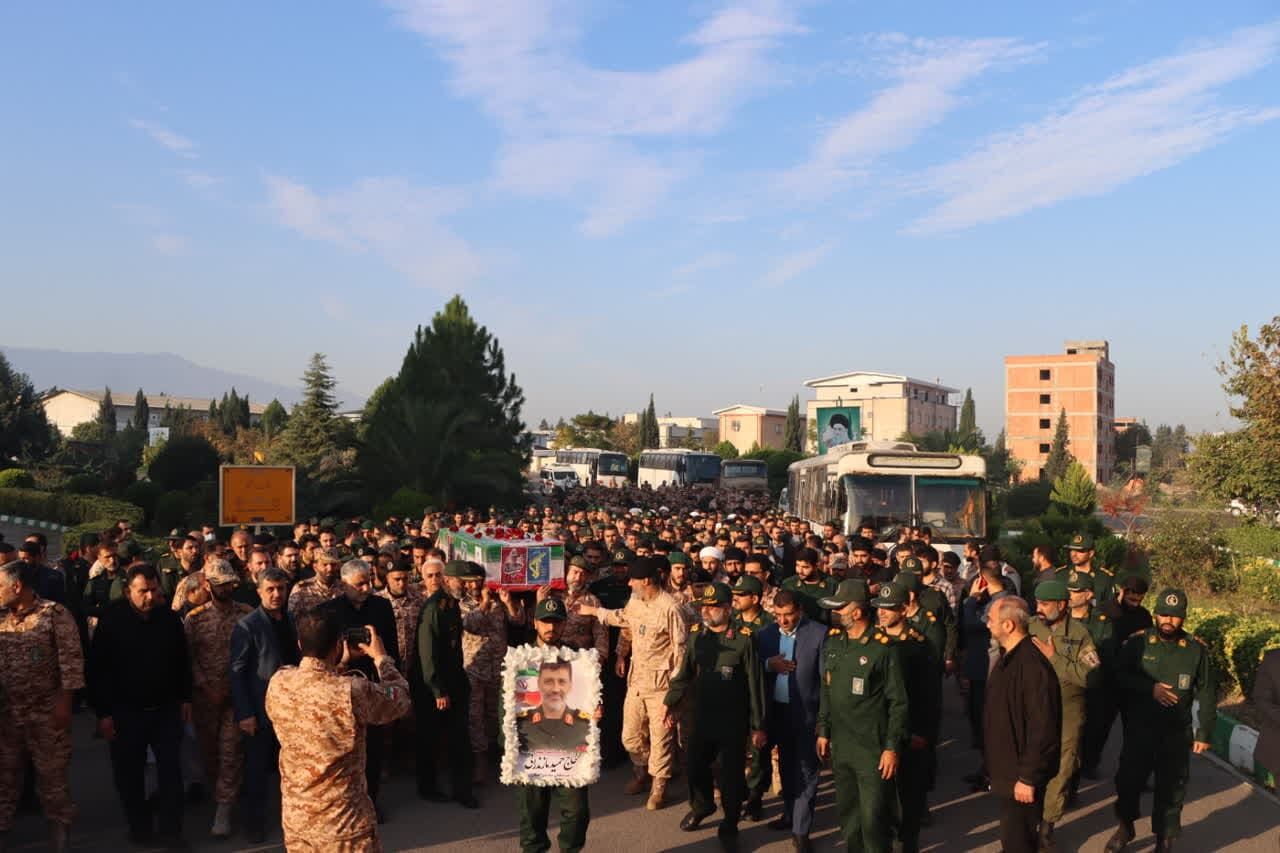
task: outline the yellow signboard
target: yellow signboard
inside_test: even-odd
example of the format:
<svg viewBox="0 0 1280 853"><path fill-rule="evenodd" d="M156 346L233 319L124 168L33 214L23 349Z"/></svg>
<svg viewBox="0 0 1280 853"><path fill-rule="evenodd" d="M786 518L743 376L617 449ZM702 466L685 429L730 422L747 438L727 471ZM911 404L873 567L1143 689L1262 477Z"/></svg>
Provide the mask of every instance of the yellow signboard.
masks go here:
<svg viewBox="0 0 1280 853"><path fill-rule="evenodd" d="M292 525L295 519L295 467L289 466L236 465L221 465L219 490L220 526L232 526L245 524Z"/></svg>

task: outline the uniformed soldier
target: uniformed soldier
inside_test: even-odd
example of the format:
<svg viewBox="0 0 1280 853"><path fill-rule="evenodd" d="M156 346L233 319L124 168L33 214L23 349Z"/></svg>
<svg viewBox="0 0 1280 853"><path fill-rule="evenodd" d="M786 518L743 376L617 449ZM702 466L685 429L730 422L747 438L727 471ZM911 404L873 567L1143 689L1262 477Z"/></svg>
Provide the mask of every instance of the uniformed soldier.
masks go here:
<svg viewBox="0 0 1280 853"><path fill-rule="evenodd" d="M781 588L798 593L803 609L808 617L824 624L829 624L829 615L819 604L820 599L831 595L836 587L835 583L819 569L820 556L813 548L801 548L795 554L795 574L788 578L782 583Z"/></svg>
<svg viewBox="0 0 1280 853"><path fill-rule="evenodd" d="M563 622L561 641L564 645L580 650L595 648L602 670L606 665L609 651L608 630L597 618L580 614L581 605L600 606L600 600L588 590L589 569L583 556L572 556L568 562L565 575L566 583L562 598L565 615ZM551 594L558 594L557 590L552 589Z"/></svg>
<svg viewBox="0 0 1280 853"><path fill-rule="evenodd" d="M1075 534L1067 545L1071 570L1084 574L1090 574L1093 579L1095 605L1101 606L1105 602L1115 600L1115 576L1113 570L1095 564L1095 544L1092 536L1085 534Z"/></svg>
<svg viewBox="0 0 1280 853"><path fill-rule="evenodd" d="M240 579L227 560L212 557L204 564L202 582L211 596L210 601L192 610L187 616L184 623L192 670L193 703L192 716L201 751L203 769L215 792L216 810L211 835L223 839L231 834L231 810L239 791L243 762L240 732L235 720L231 702L229 676L231 635L237 622L253 610L248 605L234 601L232 597Z"/></svg>
<svg viewBox="0 0 1280 853"><path fill-rule="evenodd" d="M314 560L315 575L298 582L291 591L287 606L288 614L295 619L303 613L325 602L343 595L340 573L343 557L337 548L331 546L317 551Z"/></svg>
<svg viewBox="0 0 1280 853"><path fill-rule="evenodd" d="M1117 793L1116 812L1121 823L1106 845L1106 853L1121 853L1135 836L1134 822L1139 816L1139 802L1143 787L1154 769L1154 794L1151 823L1156 837L1155 853L1169 853L1181 829L1180 819L1189 771L1189 752L1202 753L1209 750L1216 721L1216 695L1208 651L1200 640L1182 630L1189 601L1184 591L1167 587L1158 596L1154 611L1155 627L1127 638L1117 659L1117 678L1126 706L1124 738L1116 780ZM1192 703L1197 701L1199 709L1193 732Z"/></svg>
<svg viewBox="0 0 1280 853"><path fill-rule="evenodd" d="M832 760L841 833L847 849L879 853L889 852L892 832L892 786L907 733L909 714L907 693L900 660L889 636L872 626L868 592L865 581L848 578L831 595L820 600L821 607L833 611L839 625L830 629L825 649L816 746L820 758Z"/></svg>
<svg viewBox="0 0 1280 853"><path fill-rule="evenodd" d="M64 605L42 599L35 593L34 568L23 560L0 565L0 724L5 734L0 739L0 845L12 827L28 757L35 769L36 785L45 816L50 822L51 848L57 852L67 849L70 824L76 813L69 791L68 772L71 755L70 730L73 692L84 687L84 658L76 623Z"/></svg>
<svg viewBox="0 0 1280 853"><path fill-rule="evenodd" d="M930 782L930 746L936 744L940 727L942 663L937 653L926 637L911 625L905 612L912 596L897 581L881 585L879 593L869 604L877 610L879 629L893 640L893 647L899 653L908 700L908 740L902 756L896 781L900 808L898 834L903 853L918 853L919 836L925 813ZM898 577L916 578L911 572L901 572Z"/></svg>
<svg viewBox="0 0 1280 853"><path fill-rule="evenodd" d="M156 563L157 572L160 578L160 587L167 600L172 600L178 584L187 572L183 569L182 550L188 535L176 527L169 532L167 539L168 553L161 557ZM192 557L198 552L198 543L193 542Z"/></svg>
<svg viewBox="0 0 1280 853"><path fill-rule="evenodd" d="M463 665L461 616L457 601L441 586L429 595L422 608L417 635L417 652L413 659L414 704L418 721L417 738L417 781L419 797L439 803L448 799L437 791L435 777L435 742L437 734L443 733L448 747L453 799L468 809L478 808L479 804L472 792L473 759L468 730L469 682ZM454 560L445 565L443 576L461 579L470 571L465 562Z"/></svg>
<svg viewBox="0 0 1280 853"><path fill-rule="evenodd" d="M1099 676L1086 686L1084 697L1084 722L1080 737L1079 758L1067 797L1067 807L1071 806L1075 800L1082 771L1095 749L1099 755L1107 733L1102 730L1105 720L1105 727L1109 728L1114 720L1115 712L1108 714L1106 709L1116 703L1116 688L1114 676L1116 644L1114 640L1113 622L1103 610L1093 605L1093 575L1069 571L1066 583L1069 599L1071 620L1087 627L1101 664Z"/></svg>
<svg viewBox="0 0 1280 853"><path fill-rule="evenodd" d="M367 789L365 769L366 726L389 724L407 712L410 706L409 686L383 645L377 631L367 625L371 642L351 648L343 637L338 616L332 609L312 609L299 616L296 625L302 659L298 667L284 666L270 679L265 698L266 711L280 744L281 808L285 847L291 851L338 851L342 853L380 850L375 809ZM379 682L344 673L340 667L360 654L372 658Z"/></svg>
<svg viewBox="0 0 1280 853"><path fill-rule="evenodd" d="M607 768L628 761L628 754L622 743L623 713L627 691L626 660L618 655L622 631L618 627L604 625L608 636L608 658L601 663L605 713L601 726L601 746L603 766ZM604 572L601 577L590 583L589 592L598 599L598 605L582 604L617 610L625 607L632 593L626 577L628 562L634 558L625 548L619 548L609 553L599 541L590 541L584 546L583 555L588 565Z"/></svg>
<svg viewBox="0 0 1280 853"><path fill-rule="evenodd" d="M691 690L693 726L689 747L690 810L680 823L681 830L694 831L715 809L712 772L712 762L719 762L718 782L724 817L717 832L725 849L736 849L739 816L744 798L744 745L749 741L757 750L765 746L763 676L749 628L731 626L731 591L725 583L708 584L698 602L702 612L702 623L693 627L679 668L664 699L664 724L672 729L682 701Z"/></svg>
<svg viewBox="0 0 1280 853"><path fill-rule="evenodd" d="M731 588L733 608L733 627L738 628L745 627L750 628L753 634L774 622L773 618L761 605L763 590L761 582L757 578L743 574Z"/></svg>
<svg viewBox="0 0 1280 853"><path fill-rule="evenodd" d="M463 661L469 683L468 725L473 756L473 780L477 785L484 782L484 770L488 759L489 725L498 718L502 662L508 647L508 626L525 624L526 618L522 604L507 590L501 589L495 594L487 587L485 569L477 563L467 562L468 572L464 580L465 593L459 602L463 625Z"/></svg>
<svg viewBox="0 0 1280 853"><path fill-rule="evenodd" d="M520 817L520 841L522 853L546 853L551 847L547 831L552 801L557 803L559 811L558 843L562 853L577 853L584 848L590 817L588 788L557 785L517 785L516 794ZM547 671L545 688L541 669L538 683L544 707L522 714L516 725L522 749L539 748L572 749L585 748L590 716L587 712L569 709L565 701L571 685L572 669L567 663L564 667L554 666ZM555 597L545 597L537 603L534 614L534 625L539 647L556 647L562 645L562 632L567 613L566 606ZM548 696L555 706L548 714ZM598 709L592 712L598 717Z"/></svg>
<svg viewBox="0 0 1280 853"><path fill-rule="evenodd" d="M1033 642L1053 667L1060 686L1062 721L1058 772L1046 786L1039 835L1040 853L1054 853L1057 849L1053 836L1054 826L1063 816L1071 780L1078 769L1080 737L1084 720L1086 688L1101 686L1101 663L1090 633L1085 625L1070 616L1067 585L1060 580L1045 580L1036 587L1037 618L1030 621L1029 632Z"/></svg>
<svg viewBox="0 0 1280 853"><path fill-rule="evenodd" d="M581 606L580 613L598 616L603 624L628 629L633 643L623 714L622 742L633 760L633 777L626 787L628 794L639 794L651 785L647 808L653 810L664 807L666 786L675 766L675 733L664 725L664 701L672 674L683 659L687 633L685 622L674 599L661 588L661 581L653 558L638 558L627 568L632 594L623 610Z"/></svg>
<svg viewBox="0 0 1280 853"><path fill-rule="evenodd" d="M734 610L732 627L737 630L748 628L752 637L763 628L775 622L773 618L760 604L763 589L761 581L754 576L743 574L731 590ZM753 743L748 748L747 765L747 798L744 808L744 816L758 822L763 816L762 801L772 779L772 750L758 748Z"/></svg>

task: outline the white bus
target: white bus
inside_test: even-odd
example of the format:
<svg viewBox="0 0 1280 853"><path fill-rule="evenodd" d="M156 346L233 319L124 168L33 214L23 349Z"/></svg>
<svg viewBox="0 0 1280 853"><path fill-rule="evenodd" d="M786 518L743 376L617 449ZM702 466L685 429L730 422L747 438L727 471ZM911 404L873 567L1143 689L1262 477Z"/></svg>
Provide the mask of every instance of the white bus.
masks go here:
<svg viewBox="0 0 1280 853"><path fill-rule="evenodd" d="M616 488L627 484L629 477L627 456L619 452L588 448L556 449L555 454L555 463L571 466L577 474L579 482L583 485L602 485Z"/></svg>
<svg viewBox="0 0 1280 853"><path fill-rule="evenodd" d="M724 459L721 464L720 484L722 488L749 491L763 491L768 489L768 476L767 465L764 460L752 459Z"/></svg>
<svg viewBox="0 0 1280 853"><path fill-rule="evenodd" d="M863 520L871 520L883 540L905 525L926 525L932 528L934 546L957 546L971 538L985 538L987 531L987 493L985 460L980 456L918 451L912 443L854 442L832 447L826 454L796 462L789 466L785 509L816 527L831 520L847 534L853 533Z"/></svg>
<svg viewBox="0 0 1280 853"><path fill-rule="evenodd" d="M643 450L639 457L638 486L647 484L653 487L671 485L718 484L721 470L721 457L711 453L681 448Z"/></svg>

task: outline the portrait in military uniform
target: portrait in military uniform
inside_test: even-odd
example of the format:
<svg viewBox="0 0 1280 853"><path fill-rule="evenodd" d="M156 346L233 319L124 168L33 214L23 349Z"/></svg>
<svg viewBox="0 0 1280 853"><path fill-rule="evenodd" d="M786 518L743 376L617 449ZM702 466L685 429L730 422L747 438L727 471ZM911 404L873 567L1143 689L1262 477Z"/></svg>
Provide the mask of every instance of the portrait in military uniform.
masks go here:
<svg viewBox="0 0 1280 853"><path fill-rule="evenodd" d="M599 733L594 711L600 702L601 688L600 671L595 648L581 651L568 648L527 645L509 649L503 664L504 693L502 781L507 784L532 784L578 786L593 783L599 772Z"/></svg>

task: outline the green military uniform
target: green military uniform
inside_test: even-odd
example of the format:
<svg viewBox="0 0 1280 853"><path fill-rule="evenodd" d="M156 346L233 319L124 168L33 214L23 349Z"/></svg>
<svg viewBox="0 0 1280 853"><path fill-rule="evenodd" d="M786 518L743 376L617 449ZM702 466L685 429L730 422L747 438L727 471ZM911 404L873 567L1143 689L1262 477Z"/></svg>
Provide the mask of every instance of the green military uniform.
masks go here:
<svg viewBox="0 0 1280 853"><path fill-rule="evenodd" d="M682 664L671 681L663 703L669 709L675 709L691 689L693 694L692 710L693 728L688 747L688 768L691 811L681 823L681 829L694 830L700 821L715 811L712 764L719 762L719 786L724 814L720 835L735 835L744 796L744 761L750 732L764 730L763 670L759 664L751 629L729 627L719 631L700 625L691 626ZM721 583L708 584L697 603L701 606L730 607L731 597L728 585Z"/></svg>
<svg viewBox="0 0 1280 853"><path fill-rule="evenodd" d="M825 645L817 735L830 741L841 833L848 851L888 853L891 841L893 781L882 779L878 767L883 751L892 751L901 755L908 728L908 700L900 656L888 636L869 625L857 639L841 628L831 628ZM822 599L822 607L835 610L855 601L868 602L868 594L864 580L844 580L832 597Z"/></svg>
<svg viewBox="0 0 1280 853"><path fill-rule="evenodd" d="M1117 794L1116 811L1122 825L1106 849L1119 852L1133 836L1132 823L1140 815L1139 802L1143 786L1154 769L1154 793L1151 822L1158 841L1175 839L1181 832L1180 818L1189 772L1189 754L1195 741L1209 743L1216 723L1216 697L1208 650L1198 639L1180 630L1166 638L1156 626L1127 638L1118 654L1116 673L1126 710L1124 740L1116 780ZM1159 594L1153 615L1185 617L1188 599L1182 590L1166 589ZM1154 699L1153 688L1157 683L1168 685L1176 694L1177 702L1168 708ZM1198 715L1192 732L1192 701L1198 702Z"/></svg>
<svg viewBox="0 0 1280 853"><path fill-rule="evenodd" d="M462 647L462 620L458 602L442 588L425 600L420 614L417 635L417 654L413 663L416 678L411 679L416 707L418 751L417 781L421 797L434 798L435 784L434 742L437 735L443 729L448 750L453 796L463 802L472 800L472 753L468 731L469 683L463 666ZM469 569L464 561L450 561L445 568L445 576L465 577ZM449 699L449 708L437 710L436 699Z"/></svg>
<svg viewBox="0 0 1280 853"><path fill-rule="evenodd" d="M908 701L908 736L919 738L923 743L905 743L896 780L899 808L898 839L902 846L902 853L918 853L920 832L927 803L931 768L930 747L936 743L940 729L942 664L930 642L905 619L898 634L892 634L882 627L881 631L890 637L892 647L899 655ZM873 607L890 609L905 609L908 599L908 590L896 581L881 586L878 596L871 601Z"/></svg>
<svg viewBox="0 0 1280 853"><path fill-rule="evenodd" d="M1053 655L1050 661L1058 678L1061 694L1062 719L1059 770L1045 788L1042 826L1056 824L1063 816L1071 780L1078 769L1080 740L1085 714L1086 688L1101 686L1102 671L1100 658L1087 627L1067 614L1051 627L1040 618L1032 619L1028 634L1042 642L1053 642ZM1044 581L1036 587L1037 601L1060 602L1067 607L1068 593L1066 584L1060 581Z"/></svg>
<svg viewBox="0 0 1280 853"><path fill-rule="evenodd" d="M519 785L515 788L520 819L520 843L522 853L545 853L551 849L547 830L553 799L559 810L558 844L562 853L578 853L585 845L590 818L588 786L572 787L560 785ZM550 717L540 708L522 713L516 720L521 749L584 749L592 714L585 711L569 711L558 717ZM548 597L537 604L534 615L535 621L563 621L566 617L564 603L553 597ZM504 697L500 699L499 720L505 719ZM500 739L505 735L505 728L499 725Z"/></svg>
<svg viewBox="0 0 1280 853"><path fill-rule="evenodd" d="M1113 571L1107 568L1095 565L1091 563L1089 572L1081 572L1077 567L1072 570L1085 574L1090 574L1093 579L1094 601L1096 606L1106 601L1115 599L1115 591L1116 579ZM1067 546L1070 551L1094 551L1094 541L1092 537L1085 534L1075 534Z"/></svg>
<svg viewBox="0 0 1280 853"><path fill-rule="evenodd" d="M167 602L172 600L178 584L185 575L180 560L171 554L167 554L157 560L156 565L160 588L164 595Z"/></svg>
<svg viewBox="0 0 1280 853"><path fill-rule="evenodd" d="M1107 714L1107 706L1114 701L1114 669L1115 659L1114 624L1100 608L1089 604L1086 617L1072 617L1074 621L1084 625L1089 633L1101 664L1100 674L1093 683L1086 684L1084 721L1081 736L1079 765L1088 759L1091 743L1101 743L1107 733L1100 731L1105 725L1108 729L1114 718L1114 712ZM1094 579L1090 573L1067 572L1066 584L1069 593L1086 590L1092 592ZM1079 766L1071 781L1068 803L1075 797L1081 771Z"/></svg>
<svg viewBox="0 0 1280 853"><path fill-rule="evenodd" d="M798 594L801 606L807 616L821 624L830 624L829 613L818 604L819 600L831 595L836 589L836 582L824 573L815 571L811 582L802 581L799 575L792 575L782 582L781 588Z"/></svg>
<svg viewBox="0 0 1280 853"><path fill-rule="evenodd" d="M933 587L924 584L923 577L924 564L916 556L905 558L900 572L894 579L894 583L902 580L903 572L916 575L917 581L910 589L915 592L921 608L933 614L943 630L944 642L940 657L941 662L955 660L958 643L958 633L957 616L953 611L945 594Z"/></svg>
<svg viewBox="0 0 1280 853"><path fill-rule="evenodd" d="M771 781L772 775L771 748L759 749L752 744L748 748L747 767L747 797L746 814L754 820L761 819L761 803ZM735 629L748 628L751 636L758 636L758 632L764 628L775 623L774 619L764 608L759 608L757 616L749 620L743 618L741 613L735 610L732 624ZM758 579L743 574L732 589L733 595L748 595L763 596L763 587Z"/></svg>

